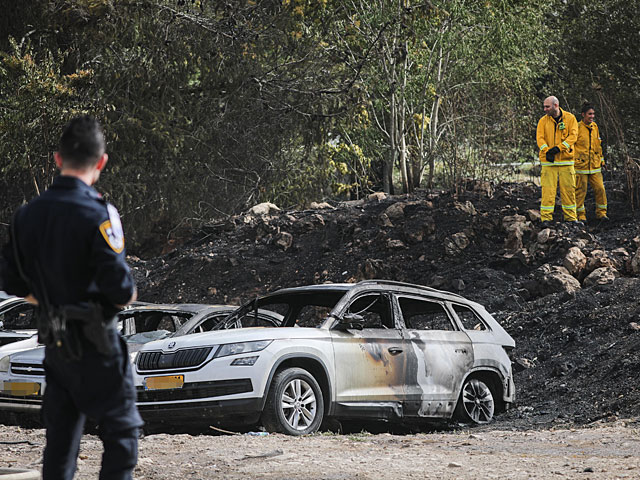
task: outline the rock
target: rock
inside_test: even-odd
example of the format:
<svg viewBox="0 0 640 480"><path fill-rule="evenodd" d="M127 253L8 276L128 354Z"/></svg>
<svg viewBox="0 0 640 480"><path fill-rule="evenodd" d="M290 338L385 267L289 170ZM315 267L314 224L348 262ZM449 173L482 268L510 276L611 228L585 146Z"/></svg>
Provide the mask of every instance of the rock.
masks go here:
<svg viewBox="0 0 640 480"><path fill-rule="evenodd" d="M465 288L465 284L463 280L461 279L456 279L452 281L452 288L458 291L463 291Z"/></svg>
<svg viewBox="0 0 640 480"><path fill-rule="evenodd" d="M311 202L310 206L308 207L311 209L335 209L335 207L331 206L329 203L325 202L319 202L321 203L315 202Z"/></svg>
<svg viewBox="0 0 640 480"><path fill-rule="evenodd" d="M514 364L514 369L517 373L526 369L533 368L534 366L533 362L525 358L518 358L513 362Z"/></svg>
<svg viewBox="0 0 640 480"><path fill-rule="evenodd" d="M395 226L394 225L391 221L386 213L382 213L378 218L378 222L377 222L379 226L384 227L392 228Z"/></svg>
<svg viewBox="0 0 640 480"><path fill-rule="evenodd" d="M564 266L573 276L578 277L585 268L587 264L587 258L579 248L574 246L570 248L565 257L563 261Z"/></svg>
<svg viewBox="0 0 640 480"><path fill-rule="evenodd" d="M444 242L445 253L450 256L455 256L462 252L463 250L467 248L470 243L470 241L464 232L460 232L455 234L450 237L445 238Z"/></svg>
<svg viewBox="0 0 640 480"><path fill-rule="evenodd" d="M374 192L368 196L368 200L371 201L375 201L380 202L386 199L387 195L383 192Z"/></svg>
<svg viewBox="0 0 640 480"><path fill-rule="evenodd" d="M405 225L404 232L405 238L409 244L414 244L419 243L423 241L424 235L424 231L422 226L411 224L413 223L409 223Z"/></svg>
<svg viewBox="0 0 640 480"><path fill-rule="evenodd" d="M634 322L630 322L630 324L629 325L632 330L636 331L640 331L640 325L638 323Z"/></svg>
<svg viewBox="0 0 640 480"><path fill-rule="evenodd" d="M399 220L404 218L404 209L405 205L399 202L397 202L387 208L384 213L388 216L389 219L393 221L395 220Z"/></svg>
<svg viewBox="0 0 640 480"><path fill-rule="evenodd" d="M596 269L592 272L584 279L583 283L585 287L588 287L596 285L603 285L613 283L618 274L617 270L612 267L602 267Z"/></svg>
<svg viewBox="0 0 640 480"><path fill-rule="evenodd" d="M537 223L541 221L541 216L539 210L530 209L528 210L527 211L527 215L530 221L533 222Z"/></svg>
<svg viewBox="0 0 640 480"><path fill-rule="evenodd" d="M507 233L507 237L505 240L505 248L508 252L512 252L520 250L523 248L523 239L525 232L531 231L531 224L524 216L516 214L512 216L505 216L502 221L502 226Z"/></svg>
<svg viewBox="0 0 640 480"><path fill-rule="evenodd" d="M636 274L640 273L640 248L639 248L634 255L631 260L630 264L630 268L634 274Z"/></svg>
<svg viewBox="0 0 640 480"><path fill-rule="evenodd" d="M208 294L212 296L213 296L217 295L217 288L213 287L209 287L208 290Z"/></svg>
<svg viewBox="0 0 640 480"><path fill-rule="evenodd" d="M383 277L382 270L383 272L384 263L382 260L372 259L367 259L359 268L362 279L371 279Z"/></svg>
<svg viewBox="0 0 640 480"><path fill-rule="evenodd" d="M423 230L426 235L431 235L435 233L436 229L436 225L435 221L432 216L431 218L430 216L424 219L423 224Z"/></svg>
<svg viewBox="0 0 640 480"><path fill-rule="evenodd" d="M451 461L448 465L448 467L453 468L458 468L462 467L462 465L458 463L452 462Z"/></svg>
<svg viewBox="0 0 640 480"><path fill-rule="evenodd" d="M552 234L552 230L550 228L546 228L537 233L537 242L540 244L544 244L548 242Z"/></svg>
<svg viewBox="0 0 640 480"><path fill-rule="evenodd" d="M601 250L593 250L590 256L587 261L586 268L587 272L591 272L597 269L603 267L614 267L614 261L609 257L605 251Z"/></svg>
<svg viewBox="0 0 640 480"><path fill-rule="evenodd" d="M406 245L400 240L396 239L388 239L386 245L388 249L405 249Z"/></svg>
<svg viewBox="0 0 640 480"><path fill-rule="evenodd" d="M543 285L543 292L546 294L559 292L574 293L581 289L580 283L576 278L572 276L565 267L544 265L540 269L543 273L541 282Z"/></svg>
<svg viewBox="0 0 640 480"><path fill-rule="evenodd" d="M236 267L239 265L239 262L237 258L233 257L232 256L229 260L231 266Z"/></svg>
<svg viewBox="0 0 640 480"><path fill-rule="evenodd" d="M454 208L459 211L470 215L474 216L478 213L477 212L474 206L470 201L466 201L465 203L455 202L454 203Z"/></svg>
<svg viewBox="0 0 640 480"><path fill-rule="evenodd" d="M591 467L588 467L584 468L583 472L589 473L593 473L594 471L595 470Z"/></svg>
<svg viewBox="0 0 640 480"><path fill-rule="evenodd" d="M280 232L274 237L275 244L281 248L285 251L289 249L292 245L293 241L293 237L290 233L286 232Z"/></svg>
<svg viewBox="0 0 640 480"><path fill-rule="evenodd" d="M273 204L269 202L264 202L254 206L250 208L248 213L257 216L270 215L268 214L279 212L280 208Z"/></svg>
<svg viewBox="0 0 640 480"><path fill-rule="evenodd" d="M446 279L443 277L438 275L434 275L432 279L431 278L430 286L434 288L442 288L446 283Z"/></svg>

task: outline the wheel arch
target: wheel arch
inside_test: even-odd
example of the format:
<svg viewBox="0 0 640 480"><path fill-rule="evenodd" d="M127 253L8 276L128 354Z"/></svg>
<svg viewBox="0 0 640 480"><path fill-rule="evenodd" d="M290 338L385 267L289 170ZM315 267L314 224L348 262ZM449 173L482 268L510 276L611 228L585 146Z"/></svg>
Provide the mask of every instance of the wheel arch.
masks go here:
<svg viewBox="0 0 640 480"><path fill-rule="evenodd" d="M314 376L320 387L322 392L325 409L325 415L329 415L333 413L332 388L329 373L324 363L316 356L309 354L288 354L280 358L273 366L269 374L261 404L261 410L264 409L274 376L279 372L287 368L291 368L296 367L304 369Z"/></svg>
<svg viewBox="0 0 640 480"><path fill-rule="evenodd" d="M468 373L460 384L457 394L457 402L460 402L460 393L464 384L468 381L475 378L485 383L490 389L494 398L495 408L495 412L498 413L505 411L505 406L504 397L505 393L504 388L504 378L498 370L488 367L482 367L474 370Z"/></svg>

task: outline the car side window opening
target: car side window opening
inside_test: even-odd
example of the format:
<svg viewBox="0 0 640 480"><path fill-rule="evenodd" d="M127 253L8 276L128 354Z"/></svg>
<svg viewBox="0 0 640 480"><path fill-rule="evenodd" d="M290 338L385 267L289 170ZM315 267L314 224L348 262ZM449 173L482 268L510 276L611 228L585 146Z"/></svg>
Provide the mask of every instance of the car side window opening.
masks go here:
<svg viewBox="0 0 640 480"><path fill-rule="evenodd" d="M456 304L452 304L453 308L457 315L462 325L465 330L471 330L482 331L487 330L487 326L473 310L468 307L461 305Z"/></svg>
<svg viewBox="0 0 640 480"><path fill-rule="evenodd" d="M371 294L359 297L349 306L348 313L362 316L364 320L363 328L377 329L390 329L394 328L393 318L389 310L389 304L387 300L383 295L377 294Z"/></svg>
<svg viewBox="0 0 640 480"><path fill-rule="evenodd" d="M296 325L300 327L320 327L332 309L331 307L316 305L303 305L298 310L296 317Z"/></svg>
<svg viewBox="0 0 640 480"><path fill-rule="evenodd" d="M443 305L437 302L420 299L404 297L399 297L399 304L404 320L405 324L408 329L425 330L454 330L452 323Z"/></svg>

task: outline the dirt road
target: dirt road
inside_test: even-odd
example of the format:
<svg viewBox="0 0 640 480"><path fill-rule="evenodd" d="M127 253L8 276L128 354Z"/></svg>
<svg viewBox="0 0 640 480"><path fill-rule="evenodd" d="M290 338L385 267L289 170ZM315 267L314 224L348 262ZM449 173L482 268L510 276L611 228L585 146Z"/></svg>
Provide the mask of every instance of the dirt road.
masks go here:
<svg viewBox="0 0 640 480"><path fill-rule="evenodd" d="M532 431L505 431L496 423L492 429L403 435L357 433L349 435L322 434L301 438L273 435L262 436L178 435L160 434L147 436L140 441L140 458L135 474L135 479L253 479L390 479L417 478L452 479L546 479L554 478L640 479L640 423L618 421L588 428ZM44 435L44 430L0 425L0 466L39 468ZM95 435L85 435L81 444L78 479L97 478L101 453L101 443Z"/></svg>

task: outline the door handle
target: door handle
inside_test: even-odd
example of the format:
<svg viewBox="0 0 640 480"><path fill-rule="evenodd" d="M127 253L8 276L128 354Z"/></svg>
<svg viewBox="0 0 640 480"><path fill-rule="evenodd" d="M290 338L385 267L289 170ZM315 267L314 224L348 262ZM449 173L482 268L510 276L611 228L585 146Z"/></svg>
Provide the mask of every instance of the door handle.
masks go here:
<svg viewBox="0 0 640 480"><path fill-rule="evenodd" d="M388 351L391 355L395 355L399 354L403 352L403 349L396 347L391 347L387 349L389 350Z"/></svg>

